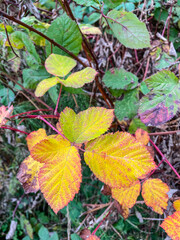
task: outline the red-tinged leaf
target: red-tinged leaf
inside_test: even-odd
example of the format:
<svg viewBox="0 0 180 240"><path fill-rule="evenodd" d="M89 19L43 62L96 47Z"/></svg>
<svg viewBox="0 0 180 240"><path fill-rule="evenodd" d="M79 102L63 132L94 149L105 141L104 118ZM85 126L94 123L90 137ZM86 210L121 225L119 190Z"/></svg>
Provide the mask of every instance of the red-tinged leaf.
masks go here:
<svg viewBox="0 0 180 240"><path fill-rule="evenodd" d="M7 117L8 119L11 115L13 111L13 106L11 106L6 110L7 107L3 106L1 106L0 109L0 128L3 124L4 126L8 120Z"/></svg>
<svg viewBox="0 0 180 240"><path fill-rule="evenodd" d="M46 59L45 63L45 67L47 71L48 72L53 75L55 76L64 77L76 66L76 61L73 59L69 57L56 54L52 54Z"/></svg>
<svg viewBox="0 0 180 240"><path fill-rule="evenodd" d="M118 201L115 200L114 205L114 207L118 210L119 214L121 214L124 219L126 220L129 216L129 208L119 204Z"/></svg>
<svg viewBox="0 0 180 240"><path fill-rule="evenodd" d="M117 132L114 134L110 133L102 136L86 144L86 151L84 156L86 162L97 177L106 184L113 188L129 187L134 181L137 181L137 178L142 178L146 175L152 170L156 168L156 165L153 160L150 154L142 143L138 142L135 138L128 133L124 132Z"/></svg>
<svg viewBox="0 0 180 240"><path fill-rule="evenodd" d="M180 211L180 199L177 200L173 202L173 206L176 211Z"/></svg>
<svg viewBox="0 0 180 240"><path fill-rule="evenodd" d="M97 73L93 68L88 67L80 71L73 73L65 80L59 79L59 82L63 84L66 87L80 88L81 87L85 85L83 84L89 83L93 81Z"/></svg>
<svg viewBox="0 0 180 240"><path fill-rule="evenodd" d="M31 151L34 145L35 145L42 140L47 138L46 132L45 129L39 129L36 131L34 131L29 134L26 139L29 151Z"/></svg>
<svg viewBox="0 0 180 240"><path fill-rule="evenodd" d="M168 204L167 205L168 200L168 196L167 192L169 191L169 187L159 179L148 179L143 183L142 190L142 195L144 199L146 205L150 207L156 212L160 214L163 214L163 209L166 209Z"/></svg>
<svg viewBox="0 0 180 240"><path fill-rule="evenodd" d="M107 109L100 107L94 108L96 107L91 107L93 108L88 108L88 109L77 114L71 109L69 108L65 108L63 112L61 112L60 119L59 118L60 124L60 126L65 136L72 142L79 143L83 143L90 140L98 137L107 131L110 126L112 122L114 117L113 110Z"/></svg>
<svg viewBox="0 0 180 240"><path fill-rule="evenodd" d="M31 193L35 193L39 190L39 186L38 175L40 168L45 164L40 163L36 161L30 156L29 156L21 163L17 176L17 178L23 186L24 190L26 194Z"/></svg>
<svg viewBox="0 0 180 240"><path fill-rule="evenodd" d="M160 226L165 230L168 235L168 236L172 238L172 240L180 240L180 211L176 211L173 215L167 217Z"/></svg>
<svg viewBox="0 0 180 240"><path fill-rule="evenodd" d="M49 89L59 83L60 83L59 80L60 79L56 77L52 77L52 78L45 79L40 82L37 87L35 91L35 93L36 97L40 97L44 95Z"/></svg>
<svg viewBox="0 0 180 240"><path fill-rule="evenodd" d="M59 135L56 138L50 137L47 139L43 140L38 143L32 148L31 153L34 159L40 162L46 163L44 165L40 170L38 179L39 179L40 188L46 200L51 207L54 211L56 213L70 202L74 198L75 194L79 191L81 180L81 169L80 158L79 154L77 150L74 146L71 146L70 142Z"/></svg>
<svg viewBox="0 0 180 240"><path fill-rule="evenodd" d="M139 196L141 188L141 185L139 181L135 181L129 188L113 188L111 189L112 193L112 197L118 201L121 205L128 208L132 208L135 204L138 196Z"/></svg>
<svg viewBox="0 0 180 240"><path fill-rule="evenodd" d="M137 129L136 133L135 131L135 136L137 140L141 142L145 145L147 145L149 141L150 138L149 137L148 132L144 131L146 130L141 129Z"/></svg>

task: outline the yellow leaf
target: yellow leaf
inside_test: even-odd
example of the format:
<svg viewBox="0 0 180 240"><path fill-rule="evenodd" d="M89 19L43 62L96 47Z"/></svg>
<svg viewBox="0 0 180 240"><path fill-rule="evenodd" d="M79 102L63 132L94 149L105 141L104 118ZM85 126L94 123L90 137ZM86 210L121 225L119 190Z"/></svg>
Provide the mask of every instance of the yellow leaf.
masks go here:
<svg viewBox="0 0 180 240"><path fill-rule="evenodd" d="M97 73L93 68L88 67L78 72L73 73L65 80L59 79L59 82L63 84L65 87L69 87L78 88L82 87L84 84L89 83L93 81Z"/></svg>
<svg viewBox="0 0 180 240"><path fill-rule="evenodd" d="M86 144L86 151L84 156L86 162L97 177L102 181L107 184L111 187L115 188L128 187L138 178L142 178L146 175L152 170L156 168L156 166L150 154L142 143L138 142L135 138L128 133L124 132L117 132L113 134L111 133L102 136Z"/></svg>
<svg viewBox="0 0 180 240"><path fill-rule="evenodd" d="M137 129L136 133L135 131L135 136L137 140L141 142L145 145L147 145L149 141L149 136L148 132L145 131L145 130L138 128L140 129Z"/></svg>
<svg viewBox="0 0 180 240"><path fill-rule="evenodd" d="M17 179L20 181L23 186L24 190L26 194L29 193L33 192L35 193L39 190L39 186L38 175L40 168L45 164L40 163L36 161L30 156L28 156L21 164L19 170L17 174Z"/></svg>
<svg viewBox="0 0 180 240"><path fill-rule="evenodd" d="M180 199L177 200L173 202L173 206L176 211L180 211Z"/></svg>
<svg viewBox="0 0 180 240"><path fill-rule="evenodd" d="M167 192L169 191L169 187L159 179L148 179L143 183L142 190L142 195L144 199L146 205L150 207L156 212L160 214L163 214L163 209L166 209L167 207L168 197Z"/></svg>
<svg viewBox="0 0 180 240"><path fill-rule="evenodd" d="M102 34L101 30L97 27L95 27L89 24L80 24L79 26L81 30L82 33L86 35L101 35Z"/></svg>
<svg viewBox="0 0 180 240"><path fill-rule="evenodd" d="M71 109L69 108L65 108L63 112L61 112L60 119L59 118L61 128L65 136L72 142L79 143L83 143L90 140L100 136L101 135L107 131L110 126L112 122L114 117L113 112L113 110L103 108L99 107L96 108L94 107L90 108L88 108L88 109L77 114Z"/></svg>
<svg viewBox="0 0 180 240"><path fill-rule="evenodd" d="M75 194L79 191L81 180L81 169L80 158L79 154L77 150L74 146L71 146L70 142L58 135L55 139L50 137L47 139L43 140L35 145L31 151L32 155L34 159L40 162L45 162L44 166L40 170L38 179L39 179L40 188L46 200L51 207L54 211L56 213L70 202L74 198Z"/></svg>
<svg viewBox="0 0 180 240"><path fill-rule="evenodd" d="M180 240L180 211L178 211L176 212L170 216L167 217L160 226L165 230L168 235L169 236L173 239L171 240Z"/></svg>
<svg viewBox="0 0 180 240"><path fill-rule="evenodd" d="M58 83L59 83L59 79L57 77L53 77L51 78L45 79L40 82L37 87L35 91L35 93L36 97L40 97L44 95L50 88L54 86Z"/></svg>
<svg viewBox="0 0 180 240"><path fill-rule="evenodd" d="M0 128L3 124L4 126L8 120L7 117L8 119L11 115L13 111L13 106L11 106L6 110L7 107L3 106L1 106L0 109Z"/></svg>
<svg viewBox="0 0 180 240"><path fill-rule="evenodd" d="M76 61L73 59L69 57L56 54L52 54L46 59L45 63L45 67L48 72L53 75L61 77L65 77L76 65Z"/></svg>
<svg viewBox="0 0 180 240"><path fill-rule="evenodd" d="M39 129L36 131L34 131L29 134L26 139L29 151L31 151L34 145L35 145L42 140L46 138L47 138L46 132L45 129Z"/></svg>
<svg viewBox="0 0 180 240"><path fill-rule="evenodd" d="M112 193L112 197L120 203L124 207L131 208L135 205L137 198L138 197L140 193L141 185L139 181L135 181L130 187L126 188L113 188L111 189Z"/></svg>

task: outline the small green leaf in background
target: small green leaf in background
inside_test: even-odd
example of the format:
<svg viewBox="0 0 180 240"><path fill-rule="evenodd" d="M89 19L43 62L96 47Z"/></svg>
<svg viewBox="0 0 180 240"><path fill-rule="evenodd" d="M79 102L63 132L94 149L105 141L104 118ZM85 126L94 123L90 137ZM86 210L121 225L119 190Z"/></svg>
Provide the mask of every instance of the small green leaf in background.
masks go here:
<svg viewBox="0 0 180 240"><path fill-rule="evenodd" d="M82 240L82 238L81 238L76 234L71 234L71 240Z"/></svg>
<svg viewBox="0 0 180 240"><path fill-rule="evenodd" d="M76 55L78 55L81 49L82 39L82 37L78 27L76 23L67 16L68 15L63 14L63 15L57 18L53 21L51 25L48 29L46 34L47 36L55 41ZM57 47L56 46L52 46L52 52L57 54L64 55L69 55ZM51 43L48 41L46 41L46 52L48 57L51 53Z"/></svg>
<svg viewBox="0 0 180 240"><path fill-rule="evenodd" d="M150 91L147 95L142 98L140 102L140 106L138 111L141 121L147 125L154 126L156 126L162 124L166 122L175 116L175 115L180 108L180 86L179 79L175 76L173 72L167 70L163 70L153 75L149 78L145 80L145 82L150 90Z"/></svg>
<svg viewBox="0 0 180 240"><path fill-rule="evenodd" d="M106 86L106 87L114 89L130 90L135 88L138 84L138 79L135 75L130 72L128 72L123 69L115 69L112 71L107 71L104 76L102 81L103 81Z"/></svg>
<svg viewBox="0 0 180 240"><path fill-rule="evenodd" d="M40 66L37 70L31 69L24 69L23 72L23 86L28 89L35 89L37 85L40 81L49 77L50 77L50 75L42 65L41 68Z"/></svg>
<svg viewBox="0 0 180 240"><path fill-rule="evenodd" d="M131 121L128 131L130 132L128 133L134 134L138 128L142 129L146 131L148 131L148 127L143 123L142 122L140 119L136 118L135 118Z"/></svg>
<svg viewBox="0 0 180 240"><path fill-rule="evenodd" d="M125 47L135 49L140 49L150 47L150 38L149 33L146 27L145 23L141 22L136 16L136 15L130 12L112 10L106 15L110 18L107 19L112 30L117 39L122 43Z"/></svg>
<svg viewBox="0 0 180 240"><path fill-rule="evenodd" d="M121 4L121 3L127 1L125 0L103 0L103 1L107 6L107 7L112 9L115 8Z"/></svg>
<svg viewBox="0 0 180 240"><path fill-rule="evenodd" d="M31 239L33 239L33 229L30 223L23 214L21 214L20 221L21 227L29 237Z"/></svg>
<svg viewBox="0 0 180 240"><path fill-rule="evenodd" d="M141 92L145 95L150 92L150 91L147 86L145 82L143 82L145 81L141 82L140 89Z"/></svg>
<svg viewBox="0 0 180 240"><path fill-rule="evenodd" d="M85 0L75 0L73 1L80 5L82 5L88 7L90 6L99 7L98 1L96 0L87 0L89 1Z"/></svg>
<svg viewBox="0 0 180 240"><path fill-rule="evenodd" d="M130 119L131 119L137 115L137 113L139 105L139 101L137 95L138 95L138 91L137 89L133 89L135 90L128 91L124 93L124 97L123 100L115 102L115 114L119 121L123 121L122 120L126 121Z"/></svg>
<svg viewBox="0 0 180 240"><path fill-rule="evenodd" d="M38 232L38 236L40 237L40 240L49 240L49 233L48 229L43 226L42 226Z"/></svg>

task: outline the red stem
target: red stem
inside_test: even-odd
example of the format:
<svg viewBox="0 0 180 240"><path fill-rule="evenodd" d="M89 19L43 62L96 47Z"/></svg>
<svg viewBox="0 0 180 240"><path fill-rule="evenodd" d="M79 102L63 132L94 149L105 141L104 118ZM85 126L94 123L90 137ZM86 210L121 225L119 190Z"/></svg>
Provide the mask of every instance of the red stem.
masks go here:
<svg viewBox="0 0 180 240"><path fill-rule="evenodd" d="M104 221L111 213L112 211L111 209L107 214L98 225L94 230L92 233L92 235L96 235L95 234Z"/></svg>
<svg viewBox="0 0 180 240"><path fill-rule="evenodd" d="M1 126L0 128L5 129L10 129L10 130L22 133L27 135L30 134L26 132L12 127L6 126Z"/></svg>
<svg viewBox="0 0 180 240"><path fill-rule="evenodd" d="M134 49L136 62L137 64L139 62L137 52L136 48L135 51Z"/></svg>
<svg viewBox="0 0 180 240"><path fill-rule="evenodd" d="M34 119L39 117L40 116L44 118L52 118L59 119L59 116L51 115L25 115L27 116L23 116L20 118L25 118Z"/></svg>
<svg viewBox="0 0 180 240"><path fill-rule="evenodd" d="M59 103L61 95L62 89L62 83L61 86L58 98L56 106L54 113L55 116L57 113Z"/></svg>
<svg viewBox="0 0 180 240"><path fill-rule="evenodd" d="M180 134L180 130L177 130L173 131L161 132L149 133L149 136L151 136L164 135L175 134L179 132Z"/></svg>
<svg viewBox="0 0 180 240"><path fill-rule="evenodd" d="M162 160L160 164L164 161L166 161L166 162L171 168L180 180L180 176L176 170L171 164L160 150L152 140L150 138L150 142L154 147L158 153L159 153L162 158Z"/></svg>
<svg viewBox="0 0 180 240"><path fill-rule="evenodd" d="M10 118L13 118L17 116L21 116L21 115L33 113L41 111L52 111L49 109L37 109L39 110L34 110L21 113L11 116Z"/></svg>

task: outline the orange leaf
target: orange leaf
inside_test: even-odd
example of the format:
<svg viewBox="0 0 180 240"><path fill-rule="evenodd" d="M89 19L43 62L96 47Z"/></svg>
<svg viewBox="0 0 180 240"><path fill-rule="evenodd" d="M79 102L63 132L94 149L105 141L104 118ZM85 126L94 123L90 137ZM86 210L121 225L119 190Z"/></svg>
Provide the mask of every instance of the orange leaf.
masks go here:
<svg viewBox="0 0 180 240"><path fill-rule="evenodd" d="M39 186L38 175L40 169L43 165L43 164L33 160L34 159L30 156L28 156L21 164L17 175L17 179L20 181L23 186L24 190L26 194L29 193L33 192L35 193L39 190Z"/></svg>
<svg viewBox="0 0 180 240"><path fill-rule="evenodd" d="M7 111L6 108L8 107L2 106L0 108L0 128L3 124L4 126L8 120L8 119L5 118L9 118L11 115L13 111L13 106L10 106Z"/></svg>
<svg viewBox="0 0 180 240"><path fill-rule="evenodd" d="M119 204L115 199L114 206L122 216L125 220L126 219L129 217L129 208Z"/></svg>
<svg viewBox="0 0 180 240"><path fill-rule="evenodd" d="M120 204L124 206L124 207L131 208L135 205L137 198L138 197L140 193L141 185L139 181L135 181L130 187L126 188L113 188L111 189L112 193L112 197L117 200Z"/></svg>
<svg viewBox="0 0 180 240"><path fill-rule="evenodd" d="M143 183L142 190L142 195L144 199L146 205L153 208L154 211L160 214L163 214L163 209L166 209L167 207L168 197L167 192L169 191L169 187L159 179L148 179Z"/></svg>
<svg viewBox="0 0 180 240"><path fill-rule="evenodd" d="M90 140L98 137L107 131L110 126L112 122L114 117L113 110L107 109L100 107L96 107L88 108L88 109L77 114L71 109L67 107L66 107L62 113L61 111L60 120L59 118L60 124L60 126L65 136L72 142L79 143L83 143Z"/></svg>
<svg viewBox="0 0 180 240"><path fill-rule="evenodd" d="M56 137L48 137L48 139L43 140L38 143L32 148L31 153L34 159L40 162L46 163L44 165L40 170L38 180L39 178L40 189L48 203L54 211L56 213L70 202L74 198L75 194L79 191L81 180L81 169L80 158L79 154L77 150L74 146L71 146L70 142L59 135Z"/></svg>
<svg viewBox="0 0 180 240"><path fill-rule="evenodd" d="M89 240L100 240L100 238L96 237L98 236L92 235L86 239Z"/></svg>
<svg viewBox="0 0 180 240"><path fill-rule="evenodd" d="M26 139L29 151L31 151L34 145L35 145L42 140L46 138L47 138L46 132L45 129L41 129L43 128L39 129L36 131L31 132L27 137Z"/></svg>
<svg viewBox="0 0 180 240"><path fill-rule="evenodd" d="M173 206L176 211L180 211L180 199L177 200L173 202Z"/></svg>
<svg viewBox="0 0 180 240"><path fill-rule="evenodd" d="M85 161L97 177L106 184L114 188L128 187L135 181L137 181L137 178L141 178L148 174L152 170L156 168L156 166L150 154L147 150L145 146L141 143L135 140L135 138L128 133L124 132L117 132L113 134L111 133L102 136L86 144Z"/></svg>
<svg viewBox="0 0 180 240"><path fill-rule="evenodd" d="M135 133L135 138L136 136L137 141L139 141L145 145L147 145L149 141L149 137L148 132L147 132L144 130L139 128Z"/></svg>
<svg viewBox="0 0 180 240"><path fill-rule="evenodd" d="M180 240L180 211L178 211L176 212L170 216L167 217L160 226L161 226L172 239L173 240Z"/></svg>

